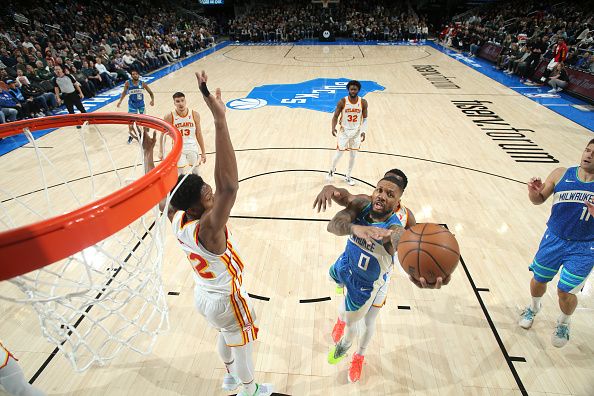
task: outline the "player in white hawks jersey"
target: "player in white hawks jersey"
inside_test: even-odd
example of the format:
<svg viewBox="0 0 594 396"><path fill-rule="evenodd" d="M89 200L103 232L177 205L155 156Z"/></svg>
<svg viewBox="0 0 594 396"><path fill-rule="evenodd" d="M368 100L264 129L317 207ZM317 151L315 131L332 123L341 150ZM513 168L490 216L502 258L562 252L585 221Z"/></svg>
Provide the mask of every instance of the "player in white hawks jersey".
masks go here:
<svg viewBox="0 0 594 396"><path fill-rule="evenodd" d="M347 88L349 95L338 102L332 120L332 135L337 137L337 149L331 167L326 180L331 181L334 175L338 162L344 151L349 151L350 155L348 169L344 180L350 185L354 185L355 183L351 176L357 152L360 148L361 142L365 140L366 136L367 128L368 104L366 100L358 96L362 85L357 81L353 80L347 84ZM338 123L341 130L335 131Z"/></svg>
<svg viewBox="0 0 594 396"><path fill-rule="evenodd" d="M0 341L0 384L9 394L17 396L43 396L46 394L28 383L24 376L24 374L16 359L4 346Z"/></svg>
<svg viewBox="0 0 594 396"><path fill-rule="evenodd" d="M199 174L198 169L200 165L206 162L206 155L204 141L201 131L199 114L195 111L187 107L185 95L181 92L176 92L173 96L175 108L173 111L165 115L164 120L169 123L174 125L180 132L183 138L183 144L182 153L178 162L178 174L185 174L191 172L197 175ZM162 159L165 145L165 134L161 135L159 150L159 158ZM198 145L200 148L200 159L198 159Z"/></svg>
<svg viewBox="0 0 594 396"><path fill-rule="evenodd" d="M211 95L206 86L207 75L203 72L196 74L204 99L214 118L215 132L215 164L214 175L216 192L196 174L180 175L167 213L173 227L174 234L188 258L194 270L195 287L194 296L196 308L204 316L208 323L219 331L217 349L227 369L222 388L230 392L243 383L243 389L240 395L271 395L272 385L255 383L254 368L252 357L252 343L257 338L258 330L255 321L255 313L250 303L250 299L242 285L244 264L232 239L226 224L235 201L238 188L238 175L237 164L225 116L225 105L221 99L220 89L216 89L216 95ZM154 168L153 151L156 139L154 133L152 138L145 132L143 144L147 172ZM164 211L165 200L160 205Z"/></svg>

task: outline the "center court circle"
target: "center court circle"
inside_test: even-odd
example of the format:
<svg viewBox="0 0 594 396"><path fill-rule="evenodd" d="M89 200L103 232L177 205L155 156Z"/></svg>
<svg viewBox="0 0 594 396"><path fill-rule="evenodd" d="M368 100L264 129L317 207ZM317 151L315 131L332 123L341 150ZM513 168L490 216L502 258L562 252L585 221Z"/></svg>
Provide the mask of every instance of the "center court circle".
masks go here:
<svg viewBox="0 0 594 396"><path fill-rule="evenodd" d="M226 105L228 108L238 110L247 110L259 108L267 105L267 101L263 99L253 98L239 98L241 99L236 99L229 101Z"/></svg>

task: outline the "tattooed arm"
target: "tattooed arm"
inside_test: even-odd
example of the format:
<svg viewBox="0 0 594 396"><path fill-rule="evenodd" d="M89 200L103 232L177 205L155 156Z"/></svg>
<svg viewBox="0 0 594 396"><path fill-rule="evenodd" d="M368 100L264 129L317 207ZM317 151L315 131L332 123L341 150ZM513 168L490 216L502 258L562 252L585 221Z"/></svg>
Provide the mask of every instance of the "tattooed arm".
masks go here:
<svg viewBox="0 0 594 396"><path fill-rule="evenodd" d="M361 211L369 202L369 200L357 198L350 203L345 209L337 213L327 226L328 231L338 236L348 235L352 234L364 239L370 243L374 240L380 240L390 236L392 232L391 230L370 226L353 225L353 222Z"/></svg>

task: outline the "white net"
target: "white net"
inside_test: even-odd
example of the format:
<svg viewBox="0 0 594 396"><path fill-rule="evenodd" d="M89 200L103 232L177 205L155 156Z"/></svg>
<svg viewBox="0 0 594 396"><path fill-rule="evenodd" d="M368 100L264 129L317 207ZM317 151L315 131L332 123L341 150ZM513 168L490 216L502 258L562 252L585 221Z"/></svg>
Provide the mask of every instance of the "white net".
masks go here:
<svg viewBox="0 0 594 396"><path fill-rule="evenodd" d="M47 340L58 347L77 371L83 371L95 364L102 365L112 359L125 347L144 354L151 352L158 334L168 329L168 310L161 275L166 223L166 216L155 206L130 225L102 241L58 262L4 282L0 298L13 302L30 304L39 317L42 333ZM81 129L63 128L53 134L68 134L68 143L53 151L40 146L28 130L23 131L29 142L29 150L21 149L2 157L2 165L7 172L0 180L0 230L7 230L68 212L113 192L142 176L144 172L142 150L139 144L126 145L122 126L85 125ZM19 163L29 163L26 186L4 179L11 171L18 172ZM15 186L9 190L5 186Z"/></svg>

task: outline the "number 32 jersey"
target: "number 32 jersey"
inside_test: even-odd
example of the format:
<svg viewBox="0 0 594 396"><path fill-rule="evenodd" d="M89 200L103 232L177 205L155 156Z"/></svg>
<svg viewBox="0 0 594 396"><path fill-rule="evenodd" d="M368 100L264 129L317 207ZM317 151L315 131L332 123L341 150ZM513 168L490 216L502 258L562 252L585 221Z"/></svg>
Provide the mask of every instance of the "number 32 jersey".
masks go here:
<svg viewBox="0 0 594 396"><path fill-rule="evenodd" d="M213 254L203 247L198 238L200 225L199 220L188 221L185 211L177 211L172 220L172 225L174 234L188 258L194 270L193 275L196 283L203 291L228 295L235 294L242 291L242 275L244 264L238 253L232 240L231 234L226 229L227 244L225 252L220 255Z"/></svg>
<svg viewBox="0 0 594 396"><path fill-rule="evenodd" d="M349 238L343 255L347 257L349 268L355 277L368 284L373 284L379 280L382 284L385 280L385 276L392 268L394 261L393 257L385 248L381 241L374 240L372 244L352 234ZM371 226L388 229L393 225L402 225L396 213L392 213L390 217L383 222L372 222L368 219L371 208L371 202L361 212L354 222L355 225Z"/></svg>

